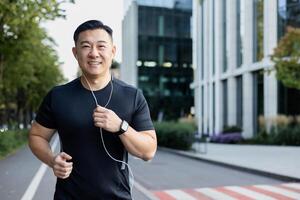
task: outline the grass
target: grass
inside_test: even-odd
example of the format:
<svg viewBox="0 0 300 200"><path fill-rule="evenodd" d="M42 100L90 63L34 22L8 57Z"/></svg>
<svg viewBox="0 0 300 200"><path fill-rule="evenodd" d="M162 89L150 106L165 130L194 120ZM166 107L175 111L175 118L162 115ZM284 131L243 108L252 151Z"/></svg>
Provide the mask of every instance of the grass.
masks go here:
<svg viewBox="0 0 300 200"><path fill-rule="evenodd" d="M2 159L9 155L13 153L27 142L28 134L28 130L26 129L22 130L10 130L2 132L0 132L0 159Z"/></svg>

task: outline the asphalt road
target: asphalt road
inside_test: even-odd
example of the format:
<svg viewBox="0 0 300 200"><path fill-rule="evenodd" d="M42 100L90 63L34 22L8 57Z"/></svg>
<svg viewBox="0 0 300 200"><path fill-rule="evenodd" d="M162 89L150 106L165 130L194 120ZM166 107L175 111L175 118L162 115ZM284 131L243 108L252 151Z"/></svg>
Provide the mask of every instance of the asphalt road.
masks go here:
<svg viewBox="0 0 300 200"><path fill-rule="evenodd" d="M238 186L258 184L279 184L283 182L281 181L224 167L176 155L162 151L158 151L153 161L147 162L131 157L129 162L134 174L135 182L139 187L135 187L133 191L134 200L148 200L149 194L159 191L171 189L183 189L207 187L230 186ZM15 153L0 161L0 194L1 200L16 200L21 199L42 163L34 157L27 146L25 146ZM47 168L45 173L39 183L33 199L37 200L44 199L42 200L53 199L55 179L51 169Z"/></svg>
<svg viewBox="0 0 300 200"><path fill-rule="evenodd" d="M282 181L258 175L232 169L188 158L163 151L158 151L154 159L150 162L141 162L135 159L130 160L137 181L150 191L171 189L209 187L227 186L232 185L238 186L258 184L280 184Z"/></svg>
<svg viewBox="0 0 300 200"><path fill-rule="evenodd" d="M35 180L35 176L38 172L41 166L41 162L35 158L27 146L26 145L6 158L0 161L0 200L17 200L22 199L29 185L36 185L31 183L34 178ZM53 199L54 192L56 179L51 169L47 167L46 171L38 182L37 189L32 199L35 200L49 200ZM139 200L141 199L148 200L148 197L144 193L139 190L145 189L138 185L133 188L133 195L134 199ZM56 149L58 152L59 144Z"/></svg>

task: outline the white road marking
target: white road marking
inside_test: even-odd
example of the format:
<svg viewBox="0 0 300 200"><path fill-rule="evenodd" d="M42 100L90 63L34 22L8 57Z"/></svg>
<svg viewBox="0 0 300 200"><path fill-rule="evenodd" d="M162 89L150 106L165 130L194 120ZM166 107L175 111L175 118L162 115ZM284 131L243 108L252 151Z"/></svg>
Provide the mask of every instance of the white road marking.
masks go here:
<svg viewBox="0 0 300 200"><path fill-rule="evenodd" d="M285 184L282 184L285 186L296 189L300 189L300 183L289 183Z"/></svg>
<svg viewBox="0 0 300 200"><path fill-rule="evenodd" d="M285 189L273 186L265 185L259 185L255 186L255 187L270 191L276 193L286 196L291 198L300 199L300 194L295 192L290 191Z"/></svg>
<svg viewBox="0 0 300 200"><path fill-rule="evenodd" d="M196 199L187 193L183 192L185 191L177 190L166 190L166 194L167 193L176 199L181 200L196 200Z"/></svg>
<svg viewBox="0 0 300 200"><path fill-rule="evenodd" d="M38 170L28 187L22 197L21 200L32 200L35 194L42 179L47 169L47 164L46 166L43 162ZM59 141L59 137L57 135L52 145L51 146L52 150L55 149Z"/></svg>
<svg viewBox="0 0 300 200"><path fill-rule="evenodd" d="M216 190L212 188L199 188L201 189L196 189L196 191L200 192L205 195L213 199L231 200L237 200L237 199L223 193Z"/></svg>
<svg viewBox="0 0 300 200"><path fill-rule="evenodd" d="M256 192L248 189L237 186L226 186L228 187L223 187L225 188L236 192L240 194L242 194L249 197L259 200L277 200L269 196L265 195L261 193Z"/></svg>

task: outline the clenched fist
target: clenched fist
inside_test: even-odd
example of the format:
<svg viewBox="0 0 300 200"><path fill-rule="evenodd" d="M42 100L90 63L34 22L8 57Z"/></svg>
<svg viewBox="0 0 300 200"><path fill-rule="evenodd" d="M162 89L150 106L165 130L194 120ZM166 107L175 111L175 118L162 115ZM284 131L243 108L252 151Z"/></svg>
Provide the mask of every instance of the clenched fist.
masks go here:
<svg viewBox="0 0 300 200"><path fill-rule="evenodd" d="M115 112L109 109L99 106L97 106L97 107L94 111L93 117L95 126L102 128L110 132L117 132L120 130L120 126L122 121Z"/></svg>
<svg viewBox="0 0 300 200"><path fill-rule="evenodd" d="M52 165L52 168L55 175L56 176L59 178L65 179L69 177L72 171L73 167L73 162L66 162L72 159L73 158L69 155L63 152L61 152L54 157Z"/></svg>

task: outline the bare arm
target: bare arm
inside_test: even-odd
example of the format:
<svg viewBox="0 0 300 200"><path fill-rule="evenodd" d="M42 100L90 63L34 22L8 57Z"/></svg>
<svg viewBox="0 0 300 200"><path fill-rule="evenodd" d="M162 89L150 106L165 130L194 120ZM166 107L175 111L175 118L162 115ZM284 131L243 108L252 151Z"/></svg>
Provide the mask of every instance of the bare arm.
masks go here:
<svg viewBox="0 0 300 200"><path fill-rule="evenodd" d="M129 127L127 131L121 135L120 134L120 138L125 147L127 151L133 155L138 157L146 161L150 160L154 157L157 147L157 145L156 134L154 130L143 131L139 132L135 131L133 128Z"/></svg>
<svg viewBox="0 0 300 200"><path fill-rule="evenodd" d="M49 129L41 125L36 122L34 122L31 127L29 134L29 146L31 150L37 158L38 158L43 162L52 168L54 155L52 151L49 143L51 139L55 132L55 130L53 129Z"/></svg>
<svg viewBox="0 0 300 200"><path fill-rule="evenodd" d="M131 127L130 126L126 132L119 136L122 142L126 149L129 153L146 161L150 160L154 157L157 147L157 143L156 134L154 130L150 130L138 132ZM118 132L120 128L120 125L122 121L112 110L102 107L98 106L95 110L93 115L94 119L95 126L100 127L104 129L113 133Z"/></svg>
<svg viewBox="0 0 300 200"><path fill-rule="evenodd" d="M49 143L51 139L55 132L55 129L50 129L43 126L36 122L34 122L30 130L29 135L29 147L36 157L53 169L54 174L58 177L63 179L69 177L69 176L72 171L72 167L73 163L72 162L68 162L66 161L72 159L72 157L66 153L62 152L56 155L52 152L51 148Z"/></svg>

